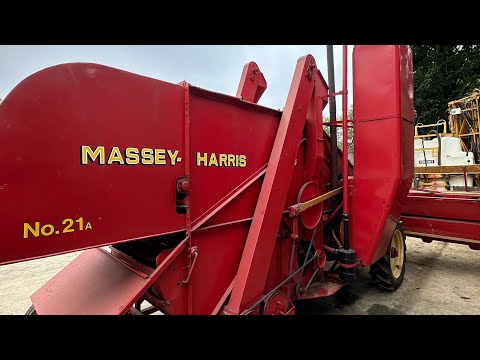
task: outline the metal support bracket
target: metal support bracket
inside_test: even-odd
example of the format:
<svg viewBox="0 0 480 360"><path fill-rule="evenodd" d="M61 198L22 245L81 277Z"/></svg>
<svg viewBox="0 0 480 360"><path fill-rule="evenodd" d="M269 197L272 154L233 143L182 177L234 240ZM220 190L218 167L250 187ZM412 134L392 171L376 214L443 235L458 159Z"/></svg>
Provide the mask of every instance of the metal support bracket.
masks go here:
<svg viewBox="0 0 480 360"><path fill-rule="evenodd" d="M187 278L179 283L179 285L185 285L189 283L191 278L192 273L195 266L198 255L198 249L196 246L192 246L189 251L189 255L188 255L190 258L193 257L193 260L191 265L189 271Z"/></svg>

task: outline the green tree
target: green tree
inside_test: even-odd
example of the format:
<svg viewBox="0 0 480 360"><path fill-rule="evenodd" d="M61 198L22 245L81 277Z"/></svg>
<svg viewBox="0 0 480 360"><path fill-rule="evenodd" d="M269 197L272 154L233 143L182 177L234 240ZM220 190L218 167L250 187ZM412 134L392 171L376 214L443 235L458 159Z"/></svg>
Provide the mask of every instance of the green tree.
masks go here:
<svg viewBox="0 0 480 360"><path fill-rule="evenodd" d="M418 122L425 124L433 123L440 119L447 119L448 102L467 96L476 88L480 87L480 45L411 45L413 52L414 84L414 99Z"/></svg>
<svg viewBox="0 0 480 360"><path fill-rule="evenodd" d="M339 149L343 150L343 132L341 126L337 126L337 145ZM353 128L349 128L348 131L348 139L349 151L347 152L353 152L353 144L354 140L353 135ZM348 119L353 119L353 108L351 105L348 110ZM327 134L330 135L330 127L328 126L324 126L324 129ZM337 115L337 121L341 121L342 119L342 115ZM324 122L329 122L331 118L327 117L324 117Z"/></svg>

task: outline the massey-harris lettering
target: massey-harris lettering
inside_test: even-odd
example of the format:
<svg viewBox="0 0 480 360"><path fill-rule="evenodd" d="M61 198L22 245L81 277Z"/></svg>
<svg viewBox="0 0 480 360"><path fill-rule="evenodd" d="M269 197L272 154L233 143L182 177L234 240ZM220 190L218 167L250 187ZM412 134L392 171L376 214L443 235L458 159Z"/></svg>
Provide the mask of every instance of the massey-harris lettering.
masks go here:
<svg viewBox="0 0 480 360"><path fill-rule="evenodd" d="M214 166L219 167L217 166L232 167L246 167L246 155L227 154L219 153L221 154L210 153L212 154L196 152L196 166Z"/></svg>
<svg viewBox="0 0 480 360"><path fill-rule="evenodd" d="M182 158L178 156L179 152L178 150L173 151L171 150L146 148L139 149L134 147L128 147L123 152L117 147L112 147L108 153L108 157L104 146L97 146L94 150L89 146L81 146L81 164L86 165L90 162L94 163L98 160L98 165L111 165L115 163L122 165L136 165L140 164L145 165L174 165L177 163L181 162Z"/></svg>
<svg viewBox="0 0 480 360"><path fill-rule="evenodd" d="M100 165L110 165L114 164L125 165L174 165L182 161L178 150L172 150L147 148L140 149L133 147L128 147L123 151L118 147L112 147L109 151L103 146L98 146L94 148L87 146L81 146L81 164L86 165L89 163L97 163ZM196 166L203 166L228 167L246 167L246 155L239 154L211 153L196 152Z"/></svg>

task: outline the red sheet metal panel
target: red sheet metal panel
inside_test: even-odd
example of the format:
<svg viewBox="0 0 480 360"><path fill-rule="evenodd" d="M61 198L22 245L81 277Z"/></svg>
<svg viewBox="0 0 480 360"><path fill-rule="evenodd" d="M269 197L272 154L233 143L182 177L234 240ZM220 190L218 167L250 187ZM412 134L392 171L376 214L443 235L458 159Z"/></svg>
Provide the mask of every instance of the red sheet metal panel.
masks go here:
<svg viewBox="0 0 480 360"><path fill-rule="evenodd" d="M191 215L194 226L202 215L223 200L233 190L256 173L268 163L280 119L280 112L249 103L236 98L208 91L190 86L190 143L191 153L190 157L191 187ZM222 219L226 221L234 221L252 216L254 207L258 198L257 194L250 195L253 203L246 199L251 206L247 207L239 206L229 208L227 216L224 212Z"/></svg>
<svg viewBox="0 0 480 360"><path fill-rule="evenodd" d="M237 91L236 96L237 97L250 102L257 103L267 87L267 84L263 74L256 63L252 61L244 66L243 70Z"/></svg>
<svg viewBox="0 0 480 360"><path fill-rule="evenodd" d="M410 190L408 198L403 207L402 214L414 216L429 217L451 219L456 219L464 221L471 221L480 222L480 193L470 192L452 194L448 192L435 192Z"/></svg>
<svg viewBox="0 0 480 360"><path fill-rule="evenodd" d="M441 241L465 244L478 248L480 247L480 222L465 221L448 219L414 216L402 216L402 219L406 235L414 237L419 237L425 240L437 240Z"/></svg>
<svg viewBox="0 0 480 360"><path fill-rule="evenodd" d="M229 96L191 87L189 103L190 132L185 134L185 87L94 64L65 64L43 70L25 79L7 96L0 109L0 199L5 206L0 210L0 223L3 231L0 243L0 264L185 230L185 216L176 212L176 179L186 174L186 160L190 158L191 196L191 217L193 222L220 203L236 188L268 163L281 113ZM221 220L233 221L252 216L258 192L249 192L249 198L244 200L249 206L230 207ZM89 155L85 152L86 164L82 163L82 146L90 146ZM190 154L185 153L185 137L189 133ZM138 150L131 162L132 147ZM105 165L98 159L105 156ZM148 153L142 157L142 149ZM130 155L127 163L127 148Z"/></svg>
<svg viewBox="0 0 480 360"><path fill-rule="evenodd" d="M60 315L119 315L128 312L127 306L149 281L147 277L135 272L121 262L100 249L91 249L82 253L31 296L34 307L39 315L55 314Z"/></svg>
<svg viewBox="0 0 480 360"><path fill-rule="evenodd" d="M438 240L442 241L466 244L474 248L480 249L480 194L472 192L457 193L420 191L411 190L402 211L402 219L406 234L415 237L420 237L425 240Z"/></svg>
<svg viewBox="0 0 480 360"><path fill-rule="evenodd" d="M3 205L0 209L0 226L2 230L0 245L0 264L61 253L79 249L177 231L185 228L185 216L175 213L175 193L176 179L184 174L184 163L179 160L183 155L184 87L95 64L76 63L55 66L31 75L14 88L0 107L0 201ZM159 149L157 165L137 164L126 164L125 152L128 147L139 149ZM81 146L89 146L94 150L99 146L104 146L106 163L112 148L117 147L122 155L124 164L118 162L118 154L114 153L111 164L100 165L98 159L82 164ZM170 160L167 151L180 151L173 166ZM152 161L154 154L144 161Z"/></svg>
<svg viewBox="0 0 480 360"><path fill-rule="evenodd" d="M211 314L218 302L232 282L237 273L240 261L251 222L245 221L221 227L202 230L197 230L192 237L192 244L199 247L199 254L191 280L192 300L192 314L201 315L206 315Z"/></svg>
<svg viewBox="0 0 480 360"><path fill-rule="evenodd" d="M410 47L397 45L387 46L366 45L354 47L353 58L354 122L355 144L354 189L352 203L352 246L363 264L370 265L385 253L398 219L414 175L413 166L413 100L412 55Z"/></svg>

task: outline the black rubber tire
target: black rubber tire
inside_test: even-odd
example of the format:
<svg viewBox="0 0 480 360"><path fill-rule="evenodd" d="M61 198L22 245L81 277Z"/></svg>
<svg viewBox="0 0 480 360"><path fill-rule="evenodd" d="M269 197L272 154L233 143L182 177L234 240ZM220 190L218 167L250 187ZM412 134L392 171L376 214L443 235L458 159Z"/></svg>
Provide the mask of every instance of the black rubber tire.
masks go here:
<svg viewBox="0 0 480 360"><path fill-rule="evenodd" d="M31 305L25 314L26 315L37 315L37 313L33 305Z"/></svg>
<svg viewBox="0 0 480 360"><path fill-rule="evenodd" d="M403 227L401 222L399 222L394 232L394 234L399 230L401 232L403 244L403 260L401 272L397 278L393 275L392 270L390 264L391 259L390 254L392 242L394 235L392 235L392 238L388 247L386 254L376 262L370 266L370 274L374 283L382 290L394 291L398 289L401 285L403 281L405 272L406 264L406 244L405 242L406 238Z"/></svg>

